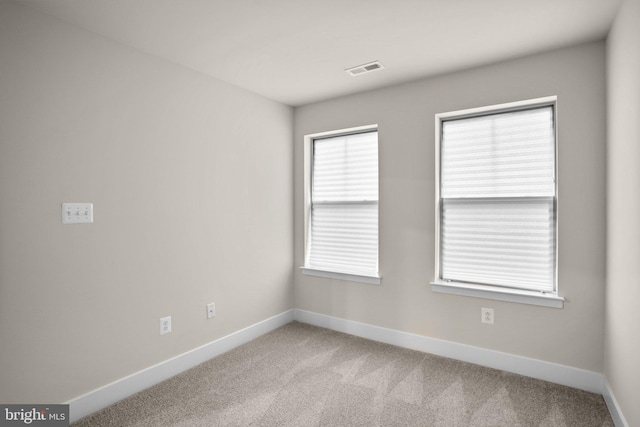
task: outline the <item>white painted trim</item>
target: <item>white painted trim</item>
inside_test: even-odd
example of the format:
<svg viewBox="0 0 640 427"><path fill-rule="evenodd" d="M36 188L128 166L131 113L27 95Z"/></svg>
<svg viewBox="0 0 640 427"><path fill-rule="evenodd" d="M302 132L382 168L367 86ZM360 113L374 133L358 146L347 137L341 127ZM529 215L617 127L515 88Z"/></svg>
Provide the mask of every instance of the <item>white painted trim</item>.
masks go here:
<svg viewBox="0 0 640 427"><path fill-rule="evenodd" d="M610 413L614 423L615 427L629 427L629 425L625 418L621 409L605 376L603 376L603 387L602 394L608 409Z"/></svg>
<svg viewBox="0 0 640 427"><path fill-rule="evenodd" d="M492 368L564 385L599 394L603 394L603 378L602 374L573 367L501 352L453 342L343 319L299 309L294 309L294 320L381 342L450 358Z"/></svg>
<svg viewBox="0 0 640 427"><path fill-rule="evenodd" d="M343 272L316 269L307 267L300 267L301 272L306 275L342 280L358 282L372 284L381 285L381 276L373 276Z"/></svg>
<svg viewBox="0 0 640 427"><path fill-rule="evenodd" d="M307 266L307 260L309 259L310 241L311 213L311 199L313 152L313 144L314 140L336 136L341 136L352 134L378 131L378 124L371 124L366 125L304 135L303 141L304 159L303 177L304 189L303 193L304 211L304 260L305 266L300 267L303 274L334 279L345 280L367 283L380 284L381 277L345 273L343 272L333 272L325 270L318 270Z"/></svg>
<svg viewBox="0 0 640 427"><path fill-rule="evenodd" d="M210 359L258 337L294 320L294 310L289 310L189 351L120 379L66 402L70 407L70 422L72 423L103 408L198 365Z"/></svg>
<svg viewBox="0 0 640 427"><path fill-rule="evenodd" d="M286 324L294 320L385 343L438 355L548 381L603 395L616 427L629 427L605 377L598 373L567 366L429 337L334 317L298 309L293 309L282 313L155 365L118 380L66 402L70 407L70 422L72 423L131 395L143 390Z"/></svg>
<svg viewBox="0 0 640 427"><path fill-rule="evenodd" d="M554 294L545 294L538 292L493 286L470 284L454 282L447 282L435 281L431 283L433 293L434 292L466 296L503 301L555 308L563 308L565 299Z"/></svg>
<svg viewBox="0 0 640 427"><path fill-rule="evenodd" d="M442 113L437 113L436 117L443 119L450 119L454 118L458 119L477 116L485 114L493 114L518 110L530 109L547 106L556 105L558 97L554 95L532 99L518 101L499 104L487 106L477 107Z"/></svg>
<svg viewBox="0 0 640 427"><path fill-rule="evenodd" d="M558 149L558 96L548 96L538 98L480 107L435 114L435 223L436 227L435 234L435 264L434 269L435 275L432 290L436 292L446 293L498 300L502 301L515 302L557 308L563 308L564 298L558 296L558 276L557 259L559 251L557 220L554 222L555 256L553 298L538 299L527 296L522 297L504 292L488 293L481 290L484 285L477 284L470 286L458 283L463 286L446 287L442 279L441 258L441 226L442 200L440 191L441 171L441 154L443 122L454 119L462 119L515 111L527 110L542 107L552 107L553 112L555 157L554 164L555 187L554 210L557 219L558 218L558 173L557 169Z"/></svg>

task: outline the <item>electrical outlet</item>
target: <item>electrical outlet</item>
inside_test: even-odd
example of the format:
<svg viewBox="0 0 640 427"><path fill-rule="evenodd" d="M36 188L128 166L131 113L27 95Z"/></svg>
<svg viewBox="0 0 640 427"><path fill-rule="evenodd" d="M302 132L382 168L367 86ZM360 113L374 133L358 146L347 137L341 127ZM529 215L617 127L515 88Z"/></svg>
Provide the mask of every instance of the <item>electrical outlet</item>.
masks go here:
<svg viewBox="0 0 640 427"><path fill-rule="evenodd" d="M215 308L215 304L213 303L209 303L211 304L207 304L206 309L207 307L207 318L212 318L216 316Z"/></svg>
<svg viewBox="0 0 640 427"><path fill-rule="evenodd" d="M481 319L482 323L490 324L494 324L494 310L490 308L481 308Z"/></svg>
<svg viewBox="0 0 640 427"><path fill-rule="evenodd" d="M171 316L167 316L169 317L164 317L160 319L160 335L163 335L171 332Z"/></svg>

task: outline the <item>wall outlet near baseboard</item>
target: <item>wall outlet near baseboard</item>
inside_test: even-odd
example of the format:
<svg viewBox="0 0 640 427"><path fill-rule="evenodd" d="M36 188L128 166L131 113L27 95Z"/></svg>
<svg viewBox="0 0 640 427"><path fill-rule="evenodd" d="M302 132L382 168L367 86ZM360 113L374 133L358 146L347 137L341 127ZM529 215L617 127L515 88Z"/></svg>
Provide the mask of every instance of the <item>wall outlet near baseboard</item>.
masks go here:
<svg viewBox="0 0 640 427"><path fill-rule="evenodd" d="M171 316L167 316L160 319L160 335L163 335L171 332L172 331L171 322Z"/></svg>
<svg viewBox="0 0 640 427"><path fill-rule="evenodd" d="M216 316L215 308L215 304L214 303L210 303L206 305L207 311L207 318L212 318Z"/></svg>
<svg viewBox="0 0 640 427"><path fill-rule="evenodd" d="M481 308L481 319L482 323L490 324L494 324L494 310L490 308Z"/></svg>

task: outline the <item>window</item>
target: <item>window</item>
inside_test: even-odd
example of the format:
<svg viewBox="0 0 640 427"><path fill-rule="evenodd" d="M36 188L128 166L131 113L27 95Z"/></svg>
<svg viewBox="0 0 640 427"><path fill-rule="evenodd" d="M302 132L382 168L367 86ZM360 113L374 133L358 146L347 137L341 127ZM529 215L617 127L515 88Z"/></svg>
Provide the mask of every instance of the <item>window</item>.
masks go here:
<svg viewBox="0 0 640 427"><path fill-rule="evenodd" d="M306 204L305 209L306 235L305 246L305 264L301 271L306 274L380 284L378 269L378 136L376 127L369 126L335 132L312 135L305 137L306 174L305 191Z"/></svg>
<svg viewBox="0 0 640 427"><path fill-rule="evenodd" d="M555 97L436 115L438 155L437 194L437 247L436 278L433 289L437 291L559 307L563 300L557 296L556 273L556 148Z"/></svg>

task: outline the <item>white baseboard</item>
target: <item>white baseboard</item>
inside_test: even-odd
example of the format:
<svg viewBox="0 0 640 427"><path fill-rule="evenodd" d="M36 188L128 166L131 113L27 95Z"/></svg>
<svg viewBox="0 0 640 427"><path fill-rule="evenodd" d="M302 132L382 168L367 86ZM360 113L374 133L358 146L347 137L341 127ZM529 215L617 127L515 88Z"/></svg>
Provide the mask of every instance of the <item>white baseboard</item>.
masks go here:
<svg viewBox="0 0 640 427"><path fill-rule="evenodd" d="M72 423L88 415L169 378L271 331L294 320L294 310L289 310L187 352L101 387L88 393L73 399L66 403L70 405L70 422Z"/></svg>
<svg viewBox="0 0 640 427"><path fill-rule="evenodd" d="M599 394L603 394L603 376L599 373L525 357L424 336L334 317L303 310L294 309L294 320L385 343L438 355L551 382L572 387Z"/></svg>
<svg viewBox="0 0 640 427"><path fill-rule="evenodd" d="M548 381L603 395L616 427L629 427L604 376L598 373L558 364L443 340L339 318L298 309L293 309L277 315L165 361L130 375L66 402L70 407L70 422L74 422L90 414L180 373L288 323L294 320L385 343L438 355Z"/></svg>
<svg viewBox="0 0 640 427"><path fill-rule="evenodd" d="M625 418L609 384L605 376L603 376L603 390L602 394L612 418L614 422L615 427L629 427L629 425Z"/></svg>

